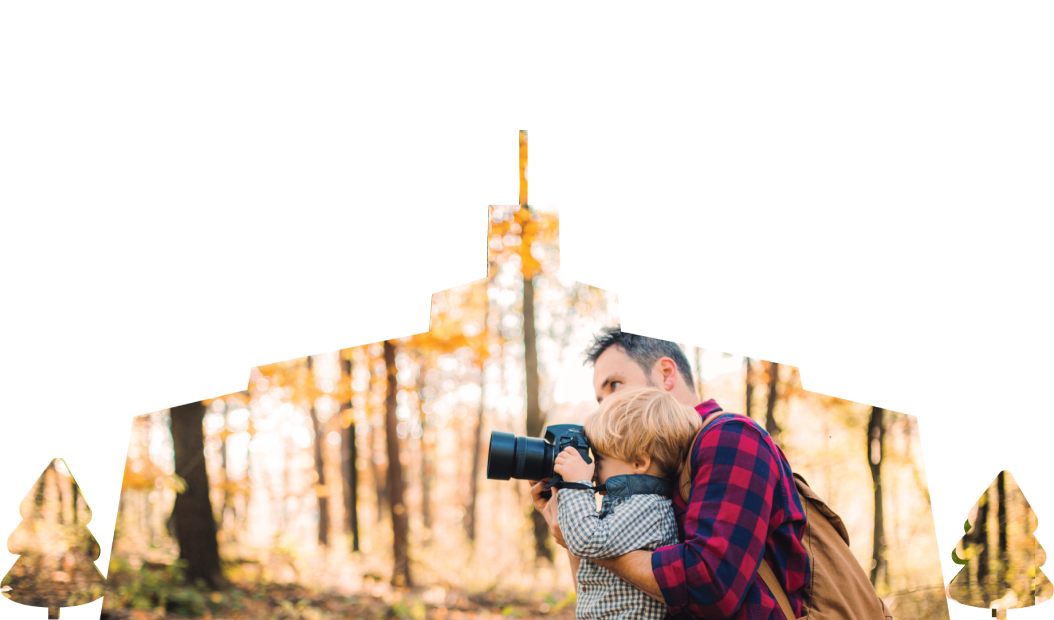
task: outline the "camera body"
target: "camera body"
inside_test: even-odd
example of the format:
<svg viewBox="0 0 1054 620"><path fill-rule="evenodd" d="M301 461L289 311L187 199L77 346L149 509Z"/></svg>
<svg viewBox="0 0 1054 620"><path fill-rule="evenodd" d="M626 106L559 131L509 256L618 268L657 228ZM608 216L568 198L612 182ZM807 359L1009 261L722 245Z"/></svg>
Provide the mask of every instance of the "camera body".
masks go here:
<svg viewBox="0 0 1054 620"><path fill-rule="evenodd" d="M590 445L581 425L561 424L548 426L545 430L544 440L556 446L554 457L568 447L575 448L586 463L593 463L589 453Z"/></svg>
<svg viewBox="0 0 1054 620"><path fill-rule="evenodd" d="M579 425L565 424L561 425L554 425L547 427L544 436L545 440L555 445L554 457L569 447L573 448L578 451L586 463L592 463L589 453L590 447L583 427ZM540 496L544 498L552 498L550 488L560 488L563 479L560 474L553 473L549 482Z"/></svg>
<svg viewBox="0 0 1054 620"><path fill-rule="evenodd" d="M563 478L553 471L556 456L568 447L576 449L586 463L592 463L589 453L590 445L581 425L570 424L549 425L545 430L543 438L517 437L511 433L492 431L487 466L487 478L499 480L519 479L530 480L551 479L546 488L554 487L559 488ZM541 496L547 497L552 494L546 490Z"/></svg>

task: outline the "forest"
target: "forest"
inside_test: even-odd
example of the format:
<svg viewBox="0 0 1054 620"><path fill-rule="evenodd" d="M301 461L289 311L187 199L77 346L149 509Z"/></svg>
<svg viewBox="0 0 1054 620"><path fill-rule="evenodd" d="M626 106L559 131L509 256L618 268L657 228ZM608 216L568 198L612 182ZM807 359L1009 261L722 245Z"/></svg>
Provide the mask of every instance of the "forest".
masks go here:
<svg viewBox="0 0 1054 620"><path fill-rule="evenodd" d="M49 609L56 619L63 608L103 598L104 619L257 618L320 620L343 618L574 618L575 595L568 563L531 504L527 482L486 480L487 439L494 430L539 436L548 423L579 423L596 408L589 370L582 354L600 328L619 324L617 295L560 277L558 216L527 206L524 182L520 205L490 208L487 278L433 295L429 332L254 367L246 391L139 416L132 421L118 522L107 578L93 572L99 549L86 526L91 512L61 460L54 461L22 503L23 526L7 542L20 559L0 583L5 597ZM759 420L785 452L791 464L845 520L856 557L899 620L948 618L918 428L912 416L803 391L797 367L686 345L700 397ZM355 303L383 303L383 293L362 291Z"/></svg>

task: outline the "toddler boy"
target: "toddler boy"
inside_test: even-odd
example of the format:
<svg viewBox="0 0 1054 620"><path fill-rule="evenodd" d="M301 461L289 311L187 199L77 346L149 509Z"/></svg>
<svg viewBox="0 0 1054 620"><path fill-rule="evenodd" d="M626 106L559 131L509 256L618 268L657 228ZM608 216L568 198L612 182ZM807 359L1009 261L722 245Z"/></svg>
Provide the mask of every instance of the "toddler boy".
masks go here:
<svg viewBox="0 0 1054 620"><path fill-rule="evenodd" d="M623 581L611 571L589 560L618 556L641 549L650 551L679 542L671 498L677 477L703 421L695 410L680 403L667 392L654 388L624 388L605 398L599 410L588 418L584 426L595 461L588 465L572 447L556 456L554 469L565 481L589 485L596 480L603 498L601 510L597 510L593 489L559 488L557 508L559 525L570 553L581 560L577 573L577 619L585 620L663 619L668 607Z"/></svg>

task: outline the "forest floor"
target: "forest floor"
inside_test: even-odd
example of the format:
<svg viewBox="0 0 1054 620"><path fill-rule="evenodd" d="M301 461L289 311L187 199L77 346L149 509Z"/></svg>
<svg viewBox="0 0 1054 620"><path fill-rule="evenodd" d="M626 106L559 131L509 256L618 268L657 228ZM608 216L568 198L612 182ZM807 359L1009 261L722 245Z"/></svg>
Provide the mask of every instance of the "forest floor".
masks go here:
<svg viewBox="0 0 1054 620"><path fill-rule="evenodd" d="M573 619L575 606L573 594L561 600L546 594L526 596L493 592L473 594L435 587L410 589L380 588L377 594L369 592L346 595L333 591L307 588L301 585L254 582L231 582L228 587L216 592L173 584L162 571L142 573L138 579L111 584L104 602L102 620L147 620L199 618L205 620L319 620L356 619L439 620L520 618Z"/></svg>

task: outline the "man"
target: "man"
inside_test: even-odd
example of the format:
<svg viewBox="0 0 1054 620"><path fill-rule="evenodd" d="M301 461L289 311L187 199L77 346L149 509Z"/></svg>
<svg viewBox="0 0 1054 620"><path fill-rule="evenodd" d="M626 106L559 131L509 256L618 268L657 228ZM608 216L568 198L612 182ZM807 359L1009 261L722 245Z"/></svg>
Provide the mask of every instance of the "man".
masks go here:
<svg viewBox="0 0 1054 620"><path fill-rule="evenodd" d="M776 600L757 573L761 562L767 560L788 598L797 618L801 616L810 580L809 559L801 543L807 522L788 462L763 428L745 416L730 414L716 418L695 442L692 451L693 486L688 504L675 495L674 510L683 543L650 551L637 551L598 562L632 585L667 605L672 618L785 620ZM681 402L693 406L703 418L722 410L713 399L699 404L689 364L680 348L675 343L624 333L617 327L602 330L585 355L594 368L593 382L598 403L615 391L630 386L652 386L668 391ZM551 501L539 497L545 481L531 483L534 506L543 514L557 543L566 548L557 523L558 492ZM579 560L569 554L573 572L577 572Z"/></svg>

